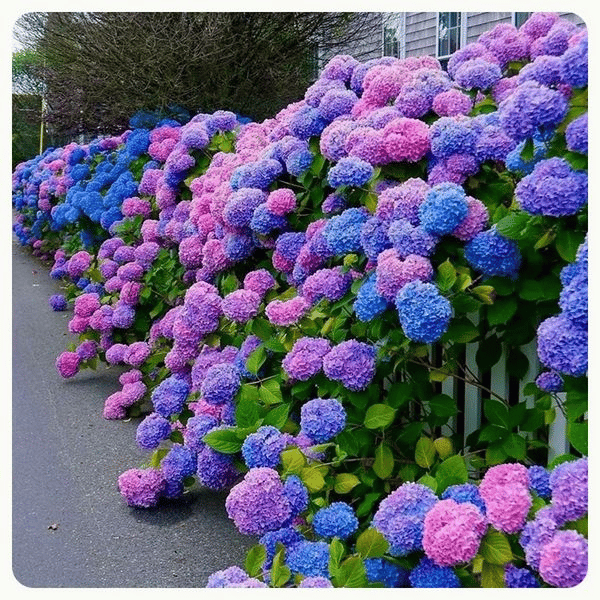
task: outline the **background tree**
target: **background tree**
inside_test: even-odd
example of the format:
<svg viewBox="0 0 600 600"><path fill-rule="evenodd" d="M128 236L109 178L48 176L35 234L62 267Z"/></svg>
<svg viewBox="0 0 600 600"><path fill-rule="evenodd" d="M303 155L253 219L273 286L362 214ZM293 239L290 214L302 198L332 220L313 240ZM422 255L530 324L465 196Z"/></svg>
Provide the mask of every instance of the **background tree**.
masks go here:
<svg viewBox="0 0 600 600"><path fill-rule="evenodd" d="M316 47L332 50L348 42L359 43L379 34L379 22L372 13L29 13L20 18L16 35L25 47L35 49L45 60L36 73L45 82L48 119L58 131L67 134L112 132L127 125L130 117L140 109L155 110L177 105L193 113L227 109L259 120L272 115L288 104L300 98L316 74Z"/></svg>

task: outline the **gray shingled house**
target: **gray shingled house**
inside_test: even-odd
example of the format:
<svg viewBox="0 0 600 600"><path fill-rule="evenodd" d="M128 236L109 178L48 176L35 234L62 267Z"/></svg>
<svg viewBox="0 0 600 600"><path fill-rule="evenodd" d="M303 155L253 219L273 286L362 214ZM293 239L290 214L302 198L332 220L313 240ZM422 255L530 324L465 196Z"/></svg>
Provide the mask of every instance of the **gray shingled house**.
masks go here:
<svg viewBox="0 0 600 600"><path fill-rule="evenodd" d="M387 13L371 13L381 35L354 45L348 44L343 53L349 54L362 61L383 56L395 56L399 58L427 55L436 56L444 65L450 55L467 44L476 41L479 35L491 29L498 23L509 23L518 27L525 22L531 13L526 12L411 12ZM584 25L583 21L578 15L571 13L558 13L563 17L579 25ZM321 69L331 57L331 53L320 50L318 60Z"/></svg>

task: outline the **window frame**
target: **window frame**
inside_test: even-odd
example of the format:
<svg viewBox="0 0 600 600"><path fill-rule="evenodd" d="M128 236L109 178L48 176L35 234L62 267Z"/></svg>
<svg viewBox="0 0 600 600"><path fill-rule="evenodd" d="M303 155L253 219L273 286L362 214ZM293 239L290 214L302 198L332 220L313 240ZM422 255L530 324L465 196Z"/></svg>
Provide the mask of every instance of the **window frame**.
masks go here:
<svg viewBox="0 0 600 600"><path fill-rule="evenodd" d="M460 23L458 27L459 31L458 41L459 43L458 47L454 52L462 48L466 45L467 37L467 12L456 12L459 15ZM452 56L453 52L446 54L440 54L440 17L443 12L436 12L436 25L435 46L436 58L443 61L448 59Z"/></svg>

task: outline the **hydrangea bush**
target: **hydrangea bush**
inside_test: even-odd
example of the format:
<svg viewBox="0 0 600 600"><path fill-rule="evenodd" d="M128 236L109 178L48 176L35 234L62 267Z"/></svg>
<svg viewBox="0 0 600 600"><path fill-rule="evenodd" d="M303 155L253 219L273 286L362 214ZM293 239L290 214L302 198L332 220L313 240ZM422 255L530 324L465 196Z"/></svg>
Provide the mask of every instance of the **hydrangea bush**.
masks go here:
<svg viewBox="0 0 600 600"><path fill-rule="evenodd" d="M361 63L346 54L334 57L302 98L259 124L223 110L182 119L134 117L124 134L54 149L17 166L13 175L14 232L21 243L52 263L50 275L63 283L65 293L49 298L51 310L73 309L68 330L80 340L56 358L57 371L66 379L101 362L122 367L121 389L104 400L105 419L139 418L135 442L149 453L147 463L122 472L116 484L125 502L136 509L155 507L197 485L228 493L225 508L239 532L257 537L243 567L233 566L211 575L207 587L571 587L584 580L587 560L587 32L551 13L534 13L520 29L502 23L455 53L444 71L435 58L382 58ZM452 426L459 410L456 399L440 392L447 377L483 391L483 424L466 438ZM477 368L485 375L506 352L509 376L521 382L531 402L511 404L465 365L465 344L478 343ZM548 463L548 427L559 409L566 415L571 452ZM543 370L528 382L529 360L520 348L535 339Z"/></svg>

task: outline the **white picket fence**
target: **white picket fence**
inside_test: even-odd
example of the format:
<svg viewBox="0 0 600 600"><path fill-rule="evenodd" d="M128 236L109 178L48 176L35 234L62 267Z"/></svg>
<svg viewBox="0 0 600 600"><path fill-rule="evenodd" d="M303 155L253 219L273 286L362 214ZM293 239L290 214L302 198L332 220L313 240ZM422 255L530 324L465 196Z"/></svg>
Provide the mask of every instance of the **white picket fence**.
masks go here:
<svg viewBox="0 0 600 600"><path fill-rule="evenodd" d="M459 406L464 407L461 413L452 419L447 427L442 428L442 435L448 435L457 430L458 420L463 419L463 437L464 443L470 434L481 426L483 409L482 394L482 389L470 384L461 385L456 378L449 376L441 384L441 393L445 394L454 398ZM510 377L507 371L507 355L505 350L500 359L491 369L489 387L490 391L507 400L512 404L525 402L529 408L533 406L533 397L524 395L523 390L526 383L533 381L541 370L536 348L536 341L535 340L520 348L529 361L528 373L518 382L518 393L514 385L510 387ZM552 407L556 414L554 421L549 425L548 448L548 462L552 461L554 457L569 452L570 445L567 436L567 421L561 409L556 404ZM479 344L475 343L466 344L465 359L466 368L473 374L475 378L481 381L482 375L475 359ZM566 399L565 394L556 394L557 400L562 404ZM435 365L434 348L432 348L431 360Z"/></svg>

